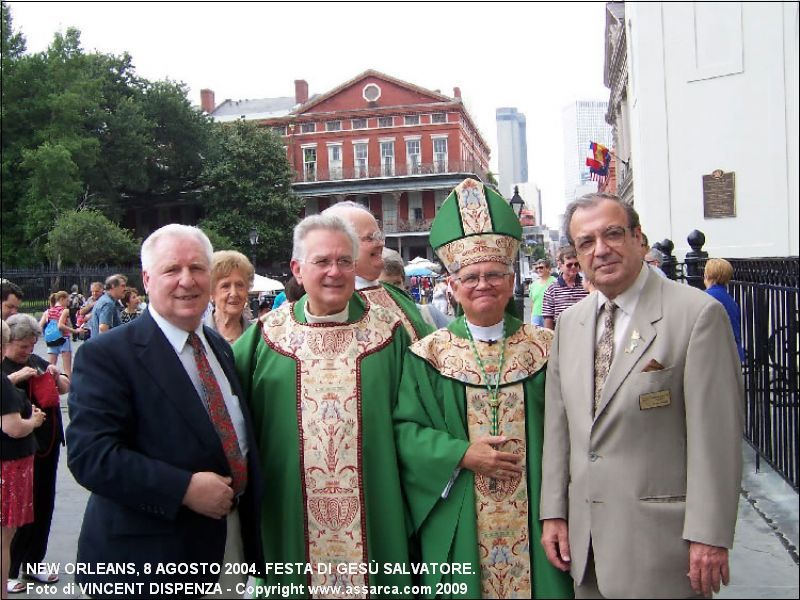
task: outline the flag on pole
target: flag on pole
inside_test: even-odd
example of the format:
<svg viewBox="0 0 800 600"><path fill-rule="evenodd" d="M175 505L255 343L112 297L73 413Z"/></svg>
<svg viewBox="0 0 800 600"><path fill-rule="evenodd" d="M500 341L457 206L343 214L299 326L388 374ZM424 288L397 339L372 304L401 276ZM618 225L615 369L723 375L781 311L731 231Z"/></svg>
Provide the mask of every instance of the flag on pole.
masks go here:
<svg viewBox="0 0 800 600"><path fill-rule="evenodd" d="M601 144L594 142L590 142L589 146L591 155L586 160L586 164L590 169L591 179L601 181L608 177L611 154L608 148Z"/></svg>

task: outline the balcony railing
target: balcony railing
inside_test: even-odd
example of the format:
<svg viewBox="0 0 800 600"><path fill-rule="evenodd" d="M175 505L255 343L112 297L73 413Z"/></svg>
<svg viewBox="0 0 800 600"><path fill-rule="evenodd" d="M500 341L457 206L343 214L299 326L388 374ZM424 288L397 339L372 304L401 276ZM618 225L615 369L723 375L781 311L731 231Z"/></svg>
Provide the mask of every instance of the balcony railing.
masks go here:
<svg viewBox="0 0 800 600"><path fill-rule="evenodd" d="M475 173L485 178L485 171L476 161L436 161L429 163L402 163L398 162L393 165L377 165L325 168L310 164L305 164L304 172L295 174L295 182L319 182L355 179L378 178L453 173Z"/></svg>
<svg viewBox="0 0 800 600"><path fill-rule="evenodd" d="M384 219L382 222L382 228L385 233L409 233L430 231L433 219Z"/></svg>

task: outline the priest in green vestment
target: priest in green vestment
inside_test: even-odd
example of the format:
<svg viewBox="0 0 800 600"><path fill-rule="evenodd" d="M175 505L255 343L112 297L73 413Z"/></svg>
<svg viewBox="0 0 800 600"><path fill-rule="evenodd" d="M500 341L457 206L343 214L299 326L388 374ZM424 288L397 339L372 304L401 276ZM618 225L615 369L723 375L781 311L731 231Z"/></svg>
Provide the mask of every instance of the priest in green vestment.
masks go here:
<svg viewBox="0 0 800 600"><path fill-rule="evenodd" d="M573 588L569 575L554 568L547 560L540 539L539 506L546 364L552 339L551 331L525 324L504 311L513 293L513 264L522 234L519 220L502 197L476 180L466 179L444 202L430 232L431 244L451 274L451 285L465 315L408 348L394 420L401 478L415 531L420 540L423 564L467 563L470 573L423 574L421 583L433 587L430 596L481 598L572 598Z"/></svg>
<svg viewBox="0 0 800 600"><path fill-rule="evenodd" d="M354 271L359 242L350 225L334 215L313 215L300 222L295 230L291 268L296 280L304 286L307 294L296 303L287 303L266 315L233 345L237 370L253 419L266 485L263 495L262 536L266 561L279 566L267 573L266 584L295 585L292 597L394 597L404 595L404 586L411 584L410 575L387 573L386 563L408 573L407 530L394 441L392 418L408 337L398 318L383 307L369 304L354 289ZM310 586L340 586L338 590L313 593ZM379 590L368 586L391 586Z"/></svg>
<svg viewBox="0 0 800 600"><path fill-rule="evenodd" d="M401 321L409 336L411 342L415 342L435 329L427 324L413 299L403 290L389 283L378 281L383 265L382 253L384 246L384 237L374 216L364 205L350 201L344 201L335 204L325 210L323 214L335 214L350 223L359 239L359 252L356 267L356 288L367 300L370 304L378 304L395 313Z"/></svg>

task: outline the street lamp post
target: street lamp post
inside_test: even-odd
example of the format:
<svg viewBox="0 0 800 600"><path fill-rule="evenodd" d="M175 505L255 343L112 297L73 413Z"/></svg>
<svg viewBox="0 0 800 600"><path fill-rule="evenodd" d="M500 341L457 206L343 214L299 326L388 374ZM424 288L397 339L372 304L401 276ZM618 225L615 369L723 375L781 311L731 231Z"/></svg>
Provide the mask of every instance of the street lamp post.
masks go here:
<svg viewBox="0 0 800 600"><path fill-rule="evenodd" d="M519 194L518 186L515 186L513 195L509 202L510 205L517 218L520 219L522 211L525 205L524 201ZM519 253L514 263L515 281L516 279L515 296L524 296L524 288L521 279L519 260Z"/></svg>
<svg viewBox="0 0 800 600"><path fill-rule="evenodd" d="M258 243L259 238L259 234L256 228L251 228L249 235L249 239L251 246L251 261L253 265L254 271L256 266L256 246Z"/></svg>

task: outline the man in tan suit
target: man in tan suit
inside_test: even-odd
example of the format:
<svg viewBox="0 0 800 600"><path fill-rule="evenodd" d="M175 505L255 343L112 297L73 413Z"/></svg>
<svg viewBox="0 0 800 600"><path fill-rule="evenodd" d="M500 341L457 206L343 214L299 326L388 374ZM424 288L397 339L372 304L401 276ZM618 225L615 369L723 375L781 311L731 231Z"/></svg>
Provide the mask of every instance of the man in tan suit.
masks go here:
<svg viewBox="0 0 800 600"><path fill-rule="evenodd" d="M639 598L709 596L729 581L728 548L732 547L740 487L743 386L737 351L723 306L698 290L660 278L642 263L641 234L637 212L613 196L593 193L570 204L565 217L565 232L577 250L582 269L598 290L563 313L558 322L547 375L544 451L540 517L544 520L542 541L550 562L573 575L577 597Z"/></svg>

